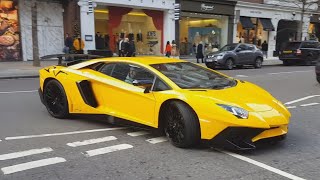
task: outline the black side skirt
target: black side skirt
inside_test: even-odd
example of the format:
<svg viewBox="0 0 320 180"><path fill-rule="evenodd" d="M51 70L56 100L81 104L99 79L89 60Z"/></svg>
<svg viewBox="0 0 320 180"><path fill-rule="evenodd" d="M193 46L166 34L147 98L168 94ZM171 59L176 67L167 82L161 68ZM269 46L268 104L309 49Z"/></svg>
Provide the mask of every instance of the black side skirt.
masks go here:
<svg viewBox="0 0 320 180"><path fill-rule="evenodd" d="M96 108L98 105L97 101L95 97L92 89L91 84L88 80L84 80L82 81L76 82L77 86L82 97L82 98L86 104L92 107Z"/></svg>

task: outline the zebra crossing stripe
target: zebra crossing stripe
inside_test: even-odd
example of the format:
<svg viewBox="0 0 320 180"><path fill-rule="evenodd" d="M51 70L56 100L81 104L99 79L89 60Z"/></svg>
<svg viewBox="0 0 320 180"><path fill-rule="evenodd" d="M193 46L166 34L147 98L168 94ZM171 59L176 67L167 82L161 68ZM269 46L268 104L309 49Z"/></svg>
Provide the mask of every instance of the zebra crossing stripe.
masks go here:
<svg viewBox="0 0 320 180"><path fill-rule="evenodd" d="M148 132L146 131L136 131L138 132L127 133L127 135L134 137L146 135L151 133Z"/></svg>
<svg viewBox="0 0 320 180"><path fill-rule="evenodd" d="M6 154L0 155L0 161L12 159L14 159L27 156L49 152L54 151L51 148L47 147L48 148L37 149L33 149L25 151L17 152Z"/></svg>
<svg viewBox="0 0 320 180"><path fill-rule="evenodd" d="M29 162L21 164L19 164L7 167L1 168L2 172L6 175L18 172L23 171L40 167L51 165L59 163L65 162L67 161L63 158L59 157L53 157L55 158L51 158L34 161Z"/></svg>
<svg viewBox="0 0 320 180"><path fill-rule="evenodd" d="M106 154L109 153L122 150L133 148L133 146L129 144L118 144L120 145L116 145L102 148L86 151L85 156L90 157L98 155Z"/></svg>
<svg viewBox="0 0 320 180"><path fill-rule="evenodd" d="M116 137L112 136L108 136L106 137L95 139L86 140L82 141L79 141L71 143L66 144L71 147L75 147L87 145L99 143L104 142L115 140L117 139Z"/></svg>
<svg viewBox="0 0 320 180"><path fill-rule="evenodd" d="M167 141L169 140L165 137L156 137L158 138L154 138L146 140L148 142L152 144L155 144Z"/></svg>

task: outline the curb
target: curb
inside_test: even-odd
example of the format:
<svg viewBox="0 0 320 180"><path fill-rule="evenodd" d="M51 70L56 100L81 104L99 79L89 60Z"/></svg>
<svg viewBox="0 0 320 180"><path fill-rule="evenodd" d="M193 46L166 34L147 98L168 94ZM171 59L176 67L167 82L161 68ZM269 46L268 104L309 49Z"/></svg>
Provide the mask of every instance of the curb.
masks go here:
<svg viewBox="0 0 320 180"><path fill-rule="evenodd" d="M6 76L0 77L0 80L7 79L19 79L34 78L39 78L39 75L27 75L25 76Z"/></svg>

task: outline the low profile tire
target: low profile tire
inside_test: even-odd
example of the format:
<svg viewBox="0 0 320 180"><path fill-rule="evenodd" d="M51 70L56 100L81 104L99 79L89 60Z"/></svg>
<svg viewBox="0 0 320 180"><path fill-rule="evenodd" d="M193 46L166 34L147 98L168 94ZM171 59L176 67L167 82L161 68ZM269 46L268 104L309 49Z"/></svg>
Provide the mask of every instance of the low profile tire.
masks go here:
<svg viewBox="0 0 320 180"><path fill-rule="evenodd" d="M307 57L304 63L305 66L311 66L312 64L313 57L311 56L307 56Z"/></svg>
<svg viewBox="0 0 320 180"><path fill-rule="evenodd" d="M262 58L258 57L259 58L256 58L254 66L254 68L261 68L262 66L263 61Z"/></svg>
<svg viewBox="0 0 320 180"><path fill-rule="evenodd" d="M44 98L44 102L47 109L50 115L56 118L61 118L59 119L67 118L69 115L68 102L63 86L56 80L51 80L45 85L43 94Z"/></svg>
<svg viewBox="0 0 320 180"><path fill-rule="evenodd" d="M232 59L230 58L226 60L225 64L225 68L228 70L232 70L234 65L234 63Z"/></svg>
<svg viewBox="0 0 320 180"><path fill-rule="evenodd" d="M164 113L162 117L164 118L164 130L166 135L172 144L177 147L182 148L186 148L194 146L199 143L201 138L200 133L200 127L198 118L194 111L187 105L185 103L177 101L172 101L167 105L162 113Z"/></svg>

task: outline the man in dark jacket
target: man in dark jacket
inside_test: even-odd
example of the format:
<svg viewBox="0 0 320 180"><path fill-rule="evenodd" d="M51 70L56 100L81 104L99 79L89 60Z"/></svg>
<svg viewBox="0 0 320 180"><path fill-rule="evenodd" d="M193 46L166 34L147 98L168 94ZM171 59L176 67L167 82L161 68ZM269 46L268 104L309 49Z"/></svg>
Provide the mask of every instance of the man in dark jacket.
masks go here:
<svg viewBox="0 0 320 180"><path fill-rule="evenodd" d="M67 32L65 40L65 44L64 53L69 54L71 49L73 46L73 40L69 35Z"/></svg>
<svg viewBox="0 0 320 180"><path fill-rule="evenodd" d="M268 44L265 40L262 44L262 48L261 48L263 53L266 57L267 59L268 57Z"/></svg>

